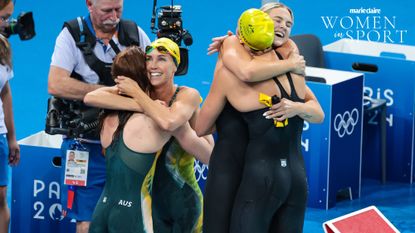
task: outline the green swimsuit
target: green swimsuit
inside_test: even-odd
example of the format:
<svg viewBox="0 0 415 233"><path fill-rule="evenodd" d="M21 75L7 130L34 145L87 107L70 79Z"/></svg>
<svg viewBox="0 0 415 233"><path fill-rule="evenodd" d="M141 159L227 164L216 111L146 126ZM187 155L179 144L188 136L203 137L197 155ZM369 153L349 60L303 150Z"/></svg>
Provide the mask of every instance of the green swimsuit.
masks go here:
<svg viewBox="0 0 415 233"><path fill-rule="evenodd" d="M154 178L152 193L153 202L152 204L154 227L155 233L198 233L202 232L202 216L203 196L195 176L194 165L195 160L193 156L184 151L175 139L171 138L169 142L164 146L159 158L158 157ZM169 104L171 106L180 88L178 87Z"/></svg>
<svg viewBox="0 0 415 233"><path fill-rule="evenodd" d="M153 200L153 213L154 229L156 233L198 233L202 232L202 216L203 196L196 180L194 169L194 157L183 150L175 139L172 138L164 147L162 153L158 159L154 179L152 196Z"/></svg>
<svg viewBox="0 0 415 233"><path fill-rule="evenodd" d="M123 133L121 130L119 138L114 139L110 146L106 150L106 164L107 180L102 194L98 202L93 215L89 233L152 233L151 208L151 200L149 193L151 188L152 176L154 172L156 153L141 153L133 151L126 146L123 140Z"/></svg>
<svg viewBox="0 0 415 233"><path fill-rule="evenodd" d="M173 137L164 147L161 153L148 154L134 152L127 148L123 141L120 135L106 150L107 181L100 199L96 207L89 233L152 233L154 224L154 233L202 233L202 216L203 196L196 179L194 169L195 158L183 150ZM179 90L178 87L169 105L170 106Z"/></svg>

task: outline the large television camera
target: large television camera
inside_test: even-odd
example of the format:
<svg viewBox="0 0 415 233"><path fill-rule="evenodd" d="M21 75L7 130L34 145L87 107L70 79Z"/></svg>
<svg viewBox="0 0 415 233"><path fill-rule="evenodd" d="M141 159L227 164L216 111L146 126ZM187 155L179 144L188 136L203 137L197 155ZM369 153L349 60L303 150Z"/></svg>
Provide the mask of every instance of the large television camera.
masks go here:
<svg viewBox="0 0 415 233"><path fill-rule="evenodd" d="M158 30L157 35L160 39L160 37L166 37L174 41L180 46L182 41L183 41L186 46L192 45L193 41L191 34L187 30L182 28L183 22L181 16L182 11L179 5L174 6L162 6L158 14Z"/></svg>
<svg viewBox="0 0 415 233"><path fill-rule="evenodd" d="M172 40L180 46L180 52L181 62L175 74L176 75L183 75L187 74L189 61L188 60L188 49L181 46L183 41L185 46L189 46L193 44L193 39L189 31L183 28L183 21L181 15L182 13L181 6L179 5L161 6L159 10L157 16L157 24L158 28L155 27L156 15L156 0L154 0L153 15L151 21L151 26L152 32L156 34L158 38L164 37L168 38Z"/></svg>
<svg viewBox="0 0 415 233"><path fill-rule="evenodd" d="M80 101L62 99L53 97L48 98L48 105L46 123L45 132L52 135L59 134L64 135L71 138L79 138L98 139L99 135L97 127L99 123L97 117L100 113L101 110L97 108L92 108L87 106Z"/></svg>
<svg viewBox="0 0 415 233"><path fill-rule="evenodd" d="M17 19L11 19L7 27L4 28L4 31L0 32L7 38L11 36L11 35L18 34L20 39L23 40L29 40L33 38L36 35L34 26L33 13L31 12L24 12L20 13Z"/></svg>

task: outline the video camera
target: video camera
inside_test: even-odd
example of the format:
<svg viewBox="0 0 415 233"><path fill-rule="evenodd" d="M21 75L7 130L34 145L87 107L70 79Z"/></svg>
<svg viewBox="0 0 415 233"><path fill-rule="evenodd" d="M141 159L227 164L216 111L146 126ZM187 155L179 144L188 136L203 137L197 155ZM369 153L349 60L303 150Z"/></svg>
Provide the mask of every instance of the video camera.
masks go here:
<svg viewBox="0 0 415 233"><path fill-rule="evenodd" d="M176 42L180 47L182 40L186 46L192 45L193 41L191 34L187 30L182 27L183 22L181 16L182 11L179 5L173 6L163 6L160 8L161 10L158 15L158 30L157 34L158 38L166 37Z"/></svg>
<svg viewBox="0 0 415 233"><path fill-rule="evenodd" d="M33 38L36 34L35 33L34 25L33 14L32 12L23 12L21 13L20 13L17 19L11 19L8 26L6 27L2 33L6 38L10 37L10 35L18 34L21 40L29 40Z"/></svg>
<svg viewBox="0 0 415 233"><path fill-rule="evenodd" d="M45 132L52 135L59 134L64 135L71 138L79 138L98 139L98 135L99 136L97 127L99 123L97 117L100 113L101 110L97 108L93 108L86 106L80 101L60 99L61 98L50 97L48 100L48 105L46 123Z"/></svg>
<svg viewBox="0 0 415 233"><path fill-rule="evenodd" d="M176 43L180 48L180 52L181 62L175 74L176 75L185 75L188 70L188 48L180 47L183 40L184 46L189 46L193 44L193 39L191 35L187 30L183 28L183 23L181 15L182 14L181 5L176 5L164 6L160 7L158 14L157 13L158 28L155 27L156 13L156 0L154 0L153 15L151 21L151 28L153 33L159 38L165 37L170 39Z"/></svg>

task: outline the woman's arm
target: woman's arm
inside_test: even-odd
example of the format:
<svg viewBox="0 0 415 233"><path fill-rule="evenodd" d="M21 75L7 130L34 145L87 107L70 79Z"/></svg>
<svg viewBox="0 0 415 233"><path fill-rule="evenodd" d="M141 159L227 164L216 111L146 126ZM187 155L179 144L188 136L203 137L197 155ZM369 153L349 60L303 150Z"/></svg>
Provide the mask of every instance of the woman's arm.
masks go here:
<svg viewBox="0 0 415 233"><path fill-rule="evenodd" d="M9 151L9 164L12 165L16 165L19 163L20 159L20 149L16 139L14 123L12 105L12 99L11 90L9 84L9 82L6 82L1 92L1 97L3 104L4 117L5 123L7 130L7 136Z"/></svg>
<svg viewBox="0 0 415 233"><path fill-rule="evenodd" d="M212 42L213 43L209 44L207 51L207 55L211 55L215 53L220 51L221 46L223 42L228 36L232 36L233 34L233 32L229 30L228 29L227 35L216 37L212 38Z"/></svg>
<svg viewBox="0 0 415 233"><path fill-rule="evenodd" d="M214 78L209 92L196 119L195 130L198 136L202 136L210 134L214 131L215 122L217 118L223 109L226 102L226 97L217 78Z"/></svg>
<svg viewBox="0 0 415 233"><path fill-rule="evenodd" d="M235 36L230 36L224 40L221 50L223 57L223 61L226 67L240 79L247 82L254 82L266 80L278 75L288 72L292 72L300 74L303 74L305 69L305 63L304 58L295 52L291 52L286 60L282 60L277 62L273 61L265 61L257 58L259 56L253 56L240 44L239 39Z"/></svg>
<svg viewBox="0 0 415 233"><path fill-rule="evenodd" d="M276 104L271 107L271 110L266 112L265 115L267 119L275 119L279 121L283 121L287 118L290 118L297 115L307 121L311 123L321 123L324 119L324 113L317 99L314 94L309 87L305 85L306 90L305 93L305 103L298 102L294 102L285 98L281 99L280 103Z"/></svg>
<svg viewBox="0 0 415 233"><path fill-rule="evenodd" d="M111 87L102 87L86 94L84 98L84 103L90 106L92 106L106 109L121 110L125 110L139 112L143 112L143 110L139 104L131 98L119 95L117 86L113 86Z"/></svg>
<svg viewBox="0 0 415 233"><path fill-rule="evenodd" d="M199 105L200 99L199 93L194 88L183 88L178 94L171 107L167 108L153 100L144 92L138 87L137 83L127 77L119 76L116 81L118 87L122 92L124 94L131 96L142 108L144 113L155 121L161 129L172 132L187 122L188 122Z"/></svg>
<svg viewBox="0 0 415 233"><path fill-rule="evenodd" d="M203 163L208 164L214 145L212 136L210 135L206 137L198 137L193 129L191 128L189 123L185 123L185 124L173 132L173 136L177 139L182 148L192 155L197 159Z"/></svg>
<svg viewBox="0 0 415 233"><path fill-rule="evenodd" d="M323 110L321 106L316 97L310 88L306 85L306 89L305 102L302 109L298 115L305 120L311 123L320 123L324 121L325 115Z"/></svg>

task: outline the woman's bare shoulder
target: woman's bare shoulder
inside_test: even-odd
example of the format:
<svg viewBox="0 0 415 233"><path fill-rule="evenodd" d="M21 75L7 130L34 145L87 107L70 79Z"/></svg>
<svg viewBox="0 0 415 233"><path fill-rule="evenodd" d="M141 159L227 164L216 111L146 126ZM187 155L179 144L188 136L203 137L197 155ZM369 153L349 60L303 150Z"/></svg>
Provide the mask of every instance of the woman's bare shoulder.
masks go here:
<svg viewBox="0 0 415 233"><path fill-rule="evenodd" d="M179 86L180 90L177 95L177 98L180 99L185 99L191 101L199 100L200 98L200 94L198 90L192 87L184 86Z"/></svg>

